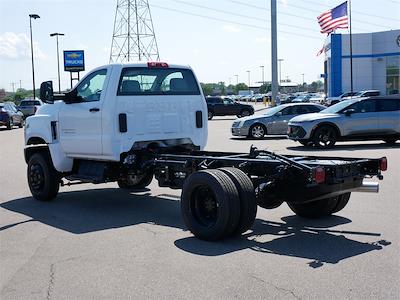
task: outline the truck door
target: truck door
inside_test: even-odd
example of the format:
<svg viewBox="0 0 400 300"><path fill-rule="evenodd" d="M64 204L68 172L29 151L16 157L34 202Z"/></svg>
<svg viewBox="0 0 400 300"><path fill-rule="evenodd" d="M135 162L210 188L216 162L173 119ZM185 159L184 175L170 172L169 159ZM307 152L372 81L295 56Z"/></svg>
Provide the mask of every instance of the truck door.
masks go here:
<svg viewBox="0 0 400 300"><path fill-rule="evenodd" d="M84 78L71 93L75 99L70 103L61 102L61 107L59 113L59 124L60 142L64 152L68 155L84 156L88 155L93 156L97 156L102 155L102 128L101 109L103 100L105 93L105 81L108 69L104 69L96 70Z"/></svg>

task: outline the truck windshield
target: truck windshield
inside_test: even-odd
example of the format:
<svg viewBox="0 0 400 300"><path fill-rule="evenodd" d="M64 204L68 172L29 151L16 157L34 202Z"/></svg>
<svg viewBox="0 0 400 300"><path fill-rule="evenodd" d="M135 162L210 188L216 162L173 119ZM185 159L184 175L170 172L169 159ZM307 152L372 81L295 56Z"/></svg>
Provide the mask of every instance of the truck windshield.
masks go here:
<svg viewBox="0 0 400 300"><path fill-rule="evenodd" d="M200 90L193 74L190 69L164 68L124 68L121 75L117 95L200 95Z"/></svg>

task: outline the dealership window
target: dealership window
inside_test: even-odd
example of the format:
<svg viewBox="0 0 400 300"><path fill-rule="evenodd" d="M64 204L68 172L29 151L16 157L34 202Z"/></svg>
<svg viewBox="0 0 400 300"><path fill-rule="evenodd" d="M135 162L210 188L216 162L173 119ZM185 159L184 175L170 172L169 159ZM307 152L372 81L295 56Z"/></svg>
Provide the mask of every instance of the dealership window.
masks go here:
<svg viewBox="0 0 400 300"><path fill-rule="evenodd" d="M390 56L386 58L386 93L389 94L399 94L400 86L400 56Z"/></svg>

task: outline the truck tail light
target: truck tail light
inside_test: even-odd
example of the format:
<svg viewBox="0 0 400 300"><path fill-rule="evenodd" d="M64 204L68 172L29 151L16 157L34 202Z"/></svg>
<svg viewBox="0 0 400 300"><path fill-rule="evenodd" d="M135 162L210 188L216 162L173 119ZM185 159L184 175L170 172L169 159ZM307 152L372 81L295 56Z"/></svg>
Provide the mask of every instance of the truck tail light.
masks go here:
<svg viewBox="0 0 400 300"><path fill-rule="evenodd" d="M324 168L322 167L317 167L313 169L313 178L316 183L321 183L325 182L326 173Z"/></svg>
<svg viewBox="0 0 400 300"><path fill-rule="evenodd" d="M380 166L379 164L379 167L381 171L386 171L387 169L387 159L386 157L382 157L379 162Z"/></svg>
<svg viewBox="0 0 400 300"><path fill-rule="evenodd" d="M169 67L167 63L163 62L148 62L148 64L147 62L148 68L167 68Z"/></svg>

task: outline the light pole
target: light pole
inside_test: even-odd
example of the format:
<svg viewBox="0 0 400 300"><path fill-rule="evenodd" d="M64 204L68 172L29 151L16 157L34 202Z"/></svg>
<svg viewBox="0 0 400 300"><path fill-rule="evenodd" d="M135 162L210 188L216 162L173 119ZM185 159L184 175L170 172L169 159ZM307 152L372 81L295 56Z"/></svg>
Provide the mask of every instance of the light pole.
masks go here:
<svg viewBox="0 0 400 300"><path fill-rule="evenodd" d="M59 47L58 38L59 36L63 36L66 34L60 33L52 33L51 32L50 37L56 36L57 48L57 58L58 74L58 79L59 93L61 93L60 82L60 74L59 57Z"/></svg>
<svg viewBox="0 0 400 300"><path fill-rule="evenodd" d="M304 82L305 84L304 79L304 75L306 74L302 73L301 76L302 74L302 90L304 90Z"/></svg>
<svg viewBox="0 0 400 300"><path fill-rule="evenodd" d="M281 62L285 60L283 59L278 59L279 65L279 83L280 85L282 81L281 80L281 75L282 71L280 70L282 70L281 67Z"/></svg>
<svg viewBox="0 0 400 300"><path fill-rule="evenodd" d="M40 16L36 14L29 14L30 26L30 31L31 47L31 51L32 69L33 87L33 98L35 99L36 94L35 93L35 81L34 68L34 64L33 47L32 29L32 21L31 23L32 18L35 19L40 18Z"/></svg>
<svg viewBox="0 0 400 300"><path fill-rule="evenodd" d="M245 71L248 73L248 88L250 91L250 71L249 70Z"/></svg>
<svg viewBox="0 0 400 300"><path fill-rule="evenodd" d="M263 65L261 66L260 67L262 71L262 85L264 85L264 66Z"/></svg>
<svg viewBox="0 0 400 300"><path fill-rule="evenodd" d="M238 79L238 75L234 75L236 78L236 84L240 83L239 82Z"/></svg>

